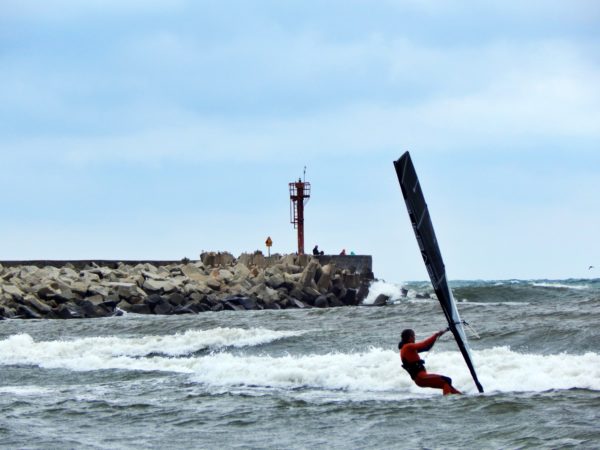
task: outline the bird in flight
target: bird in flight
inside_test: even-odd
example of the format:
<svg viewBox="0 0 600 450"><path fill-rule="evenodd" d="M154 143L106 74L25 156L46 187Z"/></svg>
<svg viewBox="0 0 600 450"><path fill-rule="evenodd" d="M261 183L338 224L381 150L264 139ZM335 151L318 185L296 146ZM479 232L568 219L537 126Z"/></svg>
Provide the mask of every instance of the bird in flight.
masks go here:
<svg viewBox="0 0 600 450"><path fill-rule="evenodd" d="M594 266L590 265L588 268L588 270L590 270L594 268Z"/></svg>

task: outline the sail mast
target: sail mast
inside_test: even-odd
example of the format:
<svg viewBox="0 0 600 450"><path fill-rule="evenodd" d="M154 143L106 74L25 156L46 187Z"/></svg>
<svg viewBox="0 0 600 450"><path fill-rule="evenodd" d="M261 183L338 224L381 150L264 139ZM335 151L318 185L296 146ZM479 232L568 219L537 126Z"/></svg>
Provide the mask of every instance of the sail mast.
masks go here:
<svg viewBox="0 0 600 450"><path fill-rule="evenodd" d="M447 281L445 268L426 202L412 161L409 152L405 152L394 164L404 199L417 241L434 290L446 317L451 331L463 356L479 392L483 392L483 388L478 379L472 360L465 332L453 297Z"/></svg>

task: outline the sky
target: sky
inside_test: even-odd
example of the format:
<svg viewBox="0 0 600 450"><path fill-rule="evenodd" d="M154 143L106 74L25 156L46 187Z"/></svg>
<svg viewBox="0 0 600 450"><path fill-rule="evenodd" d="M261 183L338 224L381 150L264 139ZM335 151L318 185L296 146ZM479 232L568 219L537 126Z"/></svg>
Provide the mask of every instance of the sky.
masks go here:
<svg viewBox="0 0 600 450"><path fill-rule="evenodd" d="M600 4L594 0L484 0L476 2L456 0L222 0L0 0L0 260L57 259L197 259L202 251L263 252L268 235L273 240L272 252L291 253L297 250L296 230L291 226L288 184L305 175L313 190L305 209L305 249L318 245L327 253L351 252L373 255L374 276L392 282L427 279L392 163L410 150L426 198L450 279L598 278L600 271Z"/></svg>

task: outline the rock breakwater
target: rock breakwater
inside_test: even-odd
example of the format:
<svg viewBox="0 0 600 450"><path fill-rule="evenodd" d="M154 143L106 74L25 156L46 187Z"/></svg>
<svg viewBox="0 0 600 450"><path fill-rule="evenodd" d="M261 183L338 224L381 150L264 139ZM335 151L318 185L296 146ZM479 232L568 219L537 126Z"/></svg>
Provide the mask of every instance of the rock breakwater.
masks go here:
<svg viewBox="0 0 600 450"><path fill-rule="evenodd" d="M367 295L373 274L369 268L337 267L333 259L322 265L317 258L306 255L276 255L266 258L261 252L240 255L237 259L227 252L217 253L202 253L200 260L156 265L149 263L103 262L71 263L49 265L15 264L0 267L0 318L47 319L93 318L110 316L127 312L143 314L194 314L208 311L335 307L360 304Z"/></svg>

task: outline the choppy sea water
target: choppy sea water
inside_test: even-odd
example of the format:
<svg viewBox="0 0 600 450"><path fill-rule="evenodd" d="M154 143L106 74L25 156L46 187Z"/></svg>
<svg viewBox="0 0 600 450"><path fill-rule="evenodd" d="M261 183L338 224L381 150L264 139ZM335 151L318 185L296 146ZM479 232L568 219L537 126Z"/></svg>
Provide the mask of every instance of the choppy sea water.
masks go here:
<svg viewBox="0 0 600 450"><path fill-rule="evenodd" d="M408 283L409 295L402 299L399 285L378 283L371 291L391 294L392 304L382 307L347 307L331 309L206 313L190 316L126 316L102 319L64 321L0 320L0 448L62 449L207 448L363 448L598 448L600 440L600 280L514 281L494 282L454 282L453 289L461 316L478 332L470 340L476 368L486 393L478 394L452 338L446 334L425 357L428 370L448 375L466 395L443 397L439 391L417 388L400 366L397 345L402 328L415 328L419 340L446 326L437 299L417 299L415 294L429 289L427 283Z"/></svg>

